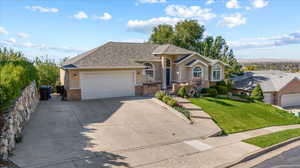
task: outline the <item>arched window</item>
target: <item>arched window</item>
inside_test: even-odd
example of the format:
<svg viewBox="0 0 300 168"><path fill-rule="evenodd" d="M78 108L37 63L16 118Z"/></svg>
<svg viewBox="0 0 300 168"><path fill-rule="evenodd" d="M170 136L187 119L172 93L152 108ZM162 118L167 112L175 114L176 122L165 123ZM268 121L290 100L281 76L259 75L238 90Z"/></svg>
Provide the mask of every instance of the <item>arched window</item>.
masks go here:
<svg viewBox="0 0 300 168"><path fill-rule="evenodd" d="M221 80L221 69L219 65L214 65L212 68L212 80L216 81Z"/></svg>
<svg viewBox="0 0 300 168"><path fill-rule="evenodd" d="M145 71L144 69L146 77L149 79L154 79L154 68L152 64L150 63L146 63L144 64L145 68Z"/></svg>
<svg viewBox="0 0 300 168"><path fill-rule="evenodd" d="M167 58L166 61L166 67L169 68L171 67L171 63L170 59Z"/></svg>
<svg viewBox="0 0 300 168"><path fill-rule="evenodd" d="M193 77L196 78L201 78L202 76L202 69L199 67L194 67L193 70Z"/></svg>

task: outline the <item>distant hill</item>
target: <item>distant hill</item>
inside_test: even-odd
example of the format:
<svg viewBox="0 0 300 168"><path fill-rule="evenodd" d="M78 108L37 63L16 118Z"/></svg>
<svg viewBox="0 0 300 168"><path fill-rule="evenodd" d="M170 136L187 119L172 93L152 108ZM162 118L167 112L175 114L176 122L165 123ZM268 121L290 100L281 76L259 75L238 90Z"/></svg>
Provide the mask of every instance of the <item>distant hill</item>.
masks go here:
<svg viewBox="0 0 300 168"><path fill-rule="evenodd" d="M300 70L300 59L240 59L239 62L241 64L244 66L251 65L255 65L256 70L278 70L292 72L299 72Z"/></svg>

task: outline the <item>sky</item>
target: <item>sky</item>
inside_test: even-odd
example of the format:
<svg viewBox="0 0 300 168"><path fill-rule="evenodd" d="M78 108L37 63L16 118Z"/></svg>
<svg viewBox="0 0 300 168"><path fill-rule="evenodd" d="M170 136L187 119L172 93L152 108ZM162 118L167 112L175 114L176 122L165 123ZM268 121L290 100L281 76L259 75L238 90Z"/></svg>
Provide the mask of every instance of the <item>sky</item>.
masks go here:
<svg viewBox="0 0 300 168"><path fill-rule="evenodd" d="M97 47L109 41L130 42L146 42L149 38L152 28L159 24L168 24L175 25L176 23L185 19L194 19L206 27L205 35L210 35L215 36L220 35L224 37L229 45L234 51L236 57L240 59L269 58L300 59L300 0L0 0L0 47L8 47L23 52L25 56L31 59L37 56L48 56L49 59L60 60L66 57L71 57L93 48Z"/></svg>

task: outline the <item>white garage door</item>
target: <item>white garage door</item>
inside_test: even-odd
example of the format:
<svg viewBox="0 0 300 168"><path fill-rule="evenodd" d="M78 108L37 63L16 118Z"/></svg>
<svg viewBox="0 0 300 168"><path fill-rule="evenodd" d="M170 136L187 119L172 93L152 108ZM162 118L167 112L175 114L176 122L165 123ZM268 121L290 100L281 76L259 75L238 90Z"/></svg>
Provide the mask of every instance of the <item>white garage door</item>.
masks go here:
<svg viewBox="0 0 300 168"><path fill-rule="evenodd" d="M103 98L116 97L129 96L133 96L135 95L135 91L134 84L135 86L134 72L130 71L104 71L102 72L86 72L80 73L80 77L81 95L82 99L92 99Z"/></svg>
<svg viewBox="0 0 300 168"><path fill-rule="evenodd" d="M273 100L273 95L270 93L264 93L264 102L268 104L272 104Z"/></svg>
<svg viewBox="0 0 300 168"><path fill-rule="evenodd" d="M282 95L281 100L281 106L285 107L286 106L299 106L300 104L300 94L285 94L287 95Z"/></svg>

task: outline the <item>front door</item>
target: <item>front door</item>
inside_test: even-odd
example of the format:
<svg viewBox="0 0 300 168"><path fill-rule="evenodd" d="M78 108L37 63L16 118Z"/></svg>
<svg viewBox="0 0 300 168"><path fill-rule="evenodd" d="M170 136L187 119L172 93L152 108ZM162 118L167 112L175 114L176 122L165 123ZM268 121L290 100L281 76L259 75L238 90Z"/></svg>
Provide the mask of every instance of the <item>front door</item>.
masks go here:
<svg viewBox="0 0 300 168"><path fill-rule="evenodd" d="M166 71L166 86L170 86L171 85L170 76L171 78L171 73L170 68L167 68Z"/></svg>

